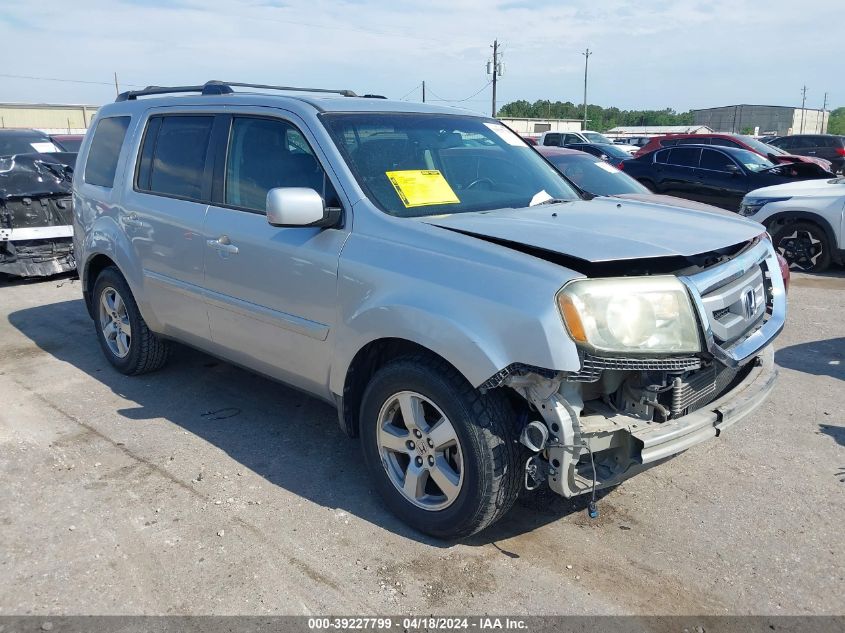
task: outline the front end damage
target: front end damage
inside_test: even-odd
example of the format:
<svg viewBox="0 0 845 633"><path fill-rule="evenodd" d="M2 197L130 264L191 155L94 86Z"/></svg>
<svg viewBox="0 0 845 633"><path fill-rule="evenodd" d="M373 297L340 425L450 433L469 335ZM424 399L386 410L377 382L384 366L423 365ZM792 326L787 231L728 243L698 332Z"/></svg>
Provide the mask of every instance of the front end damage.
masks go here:
<svg viewBox="0 0 845 633"><path fill-rule="evenodd" d="M43 277L75 270L72 242L71 178L72 168L38 155L18 155L0 159L0 273L24 277Z"/></svg>
<svg viewBox="0 0 845 633"><path fill-rule="evenodd" d="M525 466L525 487L532 489L547 481L551 489L567 498L614 485L652 465L718 435L757 408L771 391L777 374L771 342L782 329L785 319L785 290L774 250L767 239L759 239L729 260L704 270L680 271L678 275L688 292L696 313L702 341L701 353L675 357L607 357L581 352L581 369L577 372L556 372L519 365L510 366L489 380L483 387L510 386L527 404L529 426L523 432L522 442L533 452Z"/></svg>

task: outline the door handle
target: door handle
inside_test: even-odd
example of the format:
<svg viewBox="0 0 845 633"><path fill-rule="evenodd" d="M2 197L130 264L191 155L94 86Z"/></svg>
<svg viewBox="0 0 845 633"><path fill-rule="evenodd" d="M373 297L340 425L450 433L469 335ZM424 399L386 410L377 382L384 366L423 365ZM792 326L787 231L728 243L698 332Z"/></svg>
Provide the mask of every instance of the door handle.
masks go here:
<svg viewBox="0 0 845 633"><path fill-rule="evenodd" d="M227 235L223 235L216 239L211 239L207 240L207 245L221 253L232 254L237 254L239 251L238 247L232 244L229 237Z"/></svg>

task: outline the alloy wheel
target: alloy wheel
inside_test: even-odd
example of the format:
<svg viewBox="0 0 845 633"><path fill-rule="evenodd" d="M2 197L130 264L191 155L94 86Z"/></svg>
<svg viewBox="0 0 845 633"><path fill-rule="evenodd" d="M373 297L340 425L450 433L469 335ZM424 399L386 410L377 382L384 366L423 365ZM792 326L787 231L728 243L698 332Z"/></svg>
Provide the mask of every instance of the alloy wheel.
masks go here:
<svg viewBox="0 0 845 633"><path fill-rule="evenodd" d="M102 334L107 345L112 353L118 358L124 358L129 354L130 350L132 332L125 302L118 292L112 287L105 287L100 295L99 310L99 322Z"/></svg>
<svg viewBox="0 0 845 633"><path fill-rule="evenodd" d="M454 502L460 493L463 482L464 464L460 443L453 425L441 410L431 400L420 394L412 391L403 391L393 395L386 400L378 416L377 441L382 464L391 482L406 499L418 507L432 511L444 509Z"/></svg>
<svg viewBox="0 0 845 633"><path fill-rule="evenodd" d="M776 250L787 260L791 268L806 271L813 270L816 266L819 258L823 252L823 245L821 241L813 236L809 230L795 230L792 234L781 237Z"/></svg>

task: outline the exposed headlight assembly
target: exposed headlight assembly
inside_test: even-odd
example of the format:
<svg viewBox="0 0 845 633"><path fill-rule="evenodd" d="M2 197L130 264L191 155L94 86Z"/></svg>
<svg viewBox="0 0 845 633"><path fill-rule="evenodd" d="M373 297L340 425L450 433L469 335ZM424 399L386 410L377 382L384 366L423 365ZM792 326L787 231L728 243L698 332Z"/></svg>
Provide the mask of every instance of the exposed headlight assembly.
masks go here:
<svg viewBox="0 0 845 633"><path fill-rule="evenodd" d="M701 350L699 330L685 286L674 276L591 279L572 281L562 288L557 297L560 312L569 333L578 345L598 353L672 354L697 352Z"/></svg>
<svg viewBox="0 0 845 633"><path fill-rule="evenodd" d="M791 199L791 195L790 197L768 198L759 198L747 197L742 200L739 211L740 215L747 217L755 215L757 213L767 204L775 202L779 202Z"/></svg>

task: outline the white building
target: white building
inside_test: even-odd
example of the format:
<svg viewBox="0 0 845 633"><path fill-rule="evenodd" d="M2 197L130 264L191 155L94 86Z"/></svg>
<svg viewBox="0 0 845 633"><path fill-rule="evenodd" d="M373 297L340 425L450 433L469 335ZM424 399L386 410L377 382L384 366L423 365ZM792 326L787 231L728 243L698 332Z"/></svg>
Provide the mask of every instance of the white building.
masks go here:
<svg viewBox="0 0 845 633"><path fill-rule="evenodd" d="M547 132L565 132L580 131L582 126L582 120L578 119L519 118L499 118L500 121L519 134L524 135L537 135Z"/></svg>
<svg viewBox="0 0 845 633"><path fill-rule="evenodd" d="M715 131L706 125L677 125L673 126L617 126L604 133L608 136L620 138L647 136L655 136L671 134L701 134L712 133Z"/></svg>

